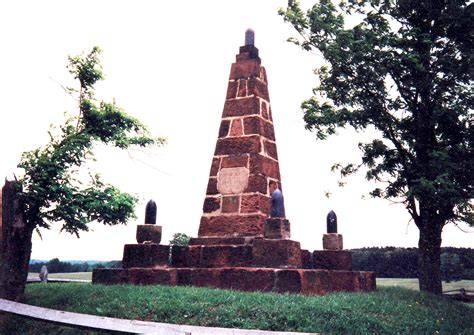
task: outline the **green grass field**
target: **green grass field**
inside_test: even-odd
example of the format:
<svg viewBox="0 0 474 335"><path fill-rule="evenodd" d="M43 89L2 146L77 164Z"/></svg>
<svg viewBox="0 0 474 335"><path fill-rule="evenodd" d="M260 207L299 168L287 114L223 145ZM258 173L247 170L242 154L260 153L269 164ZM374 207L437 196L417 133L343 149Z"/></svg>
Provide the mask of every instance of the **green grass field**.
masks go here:
<svg viewBox="0 0 474 335"><path fill-rule="evenodd" d="M383 280L378 283L379 287L375 293L338 293L321 296L311 296L250 292L252 293L189 287L143 286L121 285L109 286L73 283L62 284L58 283L44 285L36 284L28 285L24 302L29 304L75 312L120 318L182 324L234 328L333 333L337 334L398 333L423 333L470 334L474 333L474 310L466 305L449 299L418 292L412 289L386 286L403 283L413 285L409 280ZM13 318L15 334L41 334L46 333L81 334L81 331L60 329L56 326L34 321L26 321L20 318Z"/></svg>

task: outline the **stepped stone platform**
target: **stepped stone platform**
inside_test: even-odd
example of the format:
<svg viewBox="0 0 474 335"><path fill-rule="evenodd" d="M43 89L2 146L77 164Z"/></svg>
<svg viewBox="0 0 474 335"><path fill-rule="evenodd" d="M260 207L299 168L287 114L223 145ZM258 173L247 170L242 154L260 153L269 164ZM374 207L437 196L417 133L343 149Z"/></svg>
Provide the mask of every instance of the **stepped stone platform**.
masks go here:
<svg viewBox="0 0 474 335"><path fill-rule="evenodd" d="M245 45L241 47L231 68L220 128L212 161L197 239L192 237L188 247L161 245L161 226L155 226L156 216L156 204L151 201L147 206L145 224L137 227L137 244L128 244L124 246L123 269L95 269L93 273L93 283L110 284L150 284L187 285L253 291L268 291L310 294L322 294L335 291L370 291L375 289L375 273L352 271L352 260L350 252L343 250L342 235L338 234L335 212L328 214L328 233L323 236L323 250L317 251L302 250L299 242L290 239L290 223L285 214L275 135L265 68L261 64L258 50L254 45L254 33L249 29L246 33Z"/></svg>

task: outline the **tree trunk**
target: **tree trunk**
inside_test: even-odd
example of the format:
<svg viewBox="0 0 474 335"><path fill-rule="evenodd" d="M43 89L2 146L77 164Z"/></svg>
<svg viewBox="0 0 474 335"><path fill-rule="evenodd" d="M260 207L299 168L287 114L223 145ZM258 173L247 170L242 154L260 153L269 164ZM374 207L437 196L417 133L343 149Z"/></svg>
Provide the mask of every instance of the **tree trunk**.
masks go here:
<svg viewBox="0 0 474 335"><path fill-rule="evenodd" d="M34 228L26 225L23 219L22 214L19 210L18 201L16 198L15 182L6 182L2 192L3 201L2 202L2 240L0 252L2 261L0 265L0 298L6 299L14 301L18 301L22 298L26 285L32 246L32 236Z"/></svg>
<svg viewBox="0 0 474 335"><path fill-rule="evenodd" d="M442 287L440 267L441 263L441 238L442 226L432 222L430 223L425 223L419 227L420 233L418 247L419 245L419 254L418 258L419 266L419 287L421 291L425 291L436 294L442 294Z"/></svg>

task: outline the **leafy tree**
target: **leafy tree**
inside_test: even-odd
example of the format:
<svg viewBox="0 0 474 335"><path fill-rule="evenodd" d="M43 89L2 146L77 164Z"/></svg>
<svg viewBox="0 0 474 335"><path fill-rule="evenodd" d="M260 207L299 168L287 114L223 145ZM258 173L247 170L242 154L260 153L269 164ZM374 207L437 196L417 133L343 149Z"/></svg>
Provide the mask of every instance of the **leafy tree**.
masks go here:
<svg viewBox="0 0 474 335"><path fill-rule="evenodd" d="M16 184L19 210L22 215L22 238L11 242L5 253L2 266L0 296L12 300L18 300L24 291L31 250L31 238L34 230L40 228L49 228L52 223L62 223L62 230L79 236L79 232L89 230L88 225L93 220L107 225L126 224L134 215L135 197L101 181L100 175L91 175L89 183L84 183L78 172L86 162L94 158L93 150L97 143L107 144L123 149L133 146L146 146L163 144L163 139L152 138L144 125L134 118L128 115L114 103L98 102L94 97L94 85L104 77L98 57L101 51L98 47L94 47L90 53L69 58L68 70L79 82L78 90L68 89L71 94L77 96L79 109L78 114L69 118L57 129L51 129L49 143L37 149L24 153L18 166L25 171Z"/></svg>
<svg viewBox="0 0 474 335"><path fill-rule="evenodd" d="M170 245L184 246L188 246L190 241L191 237L183 233L175 233L172 237L172 238L169 242Z"/></svg>
<svg viewBox="0 0 474 335"><path fill-rule="evenodd" d="M371 196L403 202L419 230L419 289L438 294L442 292L440 270L440 248L443 228L446 224L464 222L473 226L474 147L472 78L474 5L462 0L347 0L336 6L329 0L321 0L305 13L296 2L290 1L288 8L279 10L285 20L291 23L301 37L290 39L305 50L317 50L328 63L316 71L320 81L313 97L302 103L306 128L315 132L319 140L336 133L337 128L349 126L358 131L376 129L372 142L359 144L362 154L361 163L344 165L336 164L343 177L356 172L362 168L366 169L366 178L377 182ZM349 17L359 22L354 25L344 22Z"/></svg>

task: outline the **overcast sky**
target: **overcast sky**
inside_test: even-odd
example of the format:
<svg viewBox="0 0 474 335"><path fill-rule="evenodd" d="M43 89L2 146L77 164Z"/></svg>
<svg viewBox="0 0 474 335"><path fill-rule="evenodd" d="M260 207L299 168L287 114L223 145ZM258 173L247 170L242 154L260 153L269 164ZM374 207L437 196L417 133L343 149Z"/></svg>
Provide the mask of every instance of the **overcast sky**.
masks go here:
<svg viewBox="0 0 474 335"><path fill-rule="evenodd" d="M86 259L109 260L122 258L124 243L135 243L136 224L143 222L145 203L152 198L158 203L157 224L163 226L163 242L167 242L174 233L181 232L196 237L225 96L230 66L244 41L245 30L250 27L255 30L255 43L267 72L287 216L291 223L292 237L308 249L321 249L326 215L331 209L336 212L345 247L384 246L416 247L418 238L418 231L402 205L371 198L366 194L374 187L360 175L349 178L344 189L337 186L338 176L329 170L334 162L357 162L360 158L357 145L360 141L370 139L371 133L357 134L347 131L326 141L317 141L315 135L304 129L300 107L302 101L310 96L317 82L312 70L321 65L322 59L316 54L302 51L285 40L296 33L277 14L277 9L287 4L286 0L102 1L83 0L79 1L1 1L0 8L1 51L0 56L0 93L1 97L0 130L1 151L0 176L22 174L16 167L22 152L46 143L50 123L59 124L64 120L64 112L76 113L76 103L61 87L75 85L66 68L68 55L75 55L96 45L103 49L102 60L106 80L97 85L97 97L109 101L113 99L130 114L147 124L154 135L166 137L169 144L160 148L124 152L101 148L97 150L98 161L91 166L93 170L102 174L104 179L139 197L137 220L125 226L107 227L92 223L92 231L81 235L80 240L56 228L50 231L42 230L42 240L35 234L31 258L41 259L59 258L63 260ZM464 233L451 224L443 232L443 246L472 247L473 233ZM313 1L301 1L307 8Z"/></svg>

